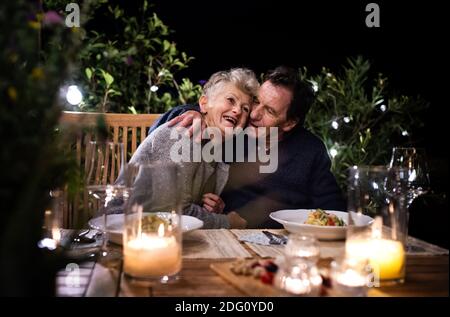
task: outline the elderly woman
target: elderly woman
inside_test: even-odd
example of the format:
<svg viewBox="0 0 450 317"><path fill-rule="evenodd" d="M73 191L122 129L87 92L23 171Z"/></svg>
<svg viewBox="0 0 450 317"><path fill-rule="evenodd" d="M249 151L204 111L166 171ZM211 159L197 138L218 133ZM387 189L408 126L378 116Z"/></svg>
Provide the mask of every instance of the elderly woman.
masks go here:
<svg viewBox="0 0 450 317"><path fill-rule="evenodd" d="M203 158L199 161L194 159L192 152L208 145L204 141L196 145L192 139L185 136L176 139L172 137L177 134L177 127L170 127L165 123L149 135L139 147L130 160L130 164L147 164L157 162L173 162L174 149L190 149L190 160L176 161L175 163L180 167L181 173L181 199L184 214L196 217L204 221L204 228L244 228L247 222L234 212L225 215L221 214L224 205L219 196L228 180L228 164L218 161L206 162ZM199 104L203 114L207 128L214 128L221 138L215 138L209 142L221 142L231 135L227 131L245 127L250 113L254 96L256 96L259 85L253 72L247 69L237 68L229 71L223 71L213 74L203 88L203 93L199 100ZM145 187L145 181L141 180L141 187ZM164 191L164 187L159 190Z"/></svg>

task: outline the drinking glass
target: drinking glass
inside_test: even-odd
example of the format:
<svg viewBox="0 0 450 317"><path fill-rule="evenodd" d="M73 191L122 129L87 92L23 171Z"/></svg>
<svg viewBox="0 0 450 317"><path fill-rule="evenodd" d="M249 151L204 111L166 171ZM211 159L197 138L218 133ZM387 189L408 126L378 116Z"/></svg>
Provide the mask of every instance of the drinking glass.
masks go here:
<svg viewBox="0 0 450 317"><path fill-rule="evenodd" d="M85 172L84 176L85 194L85 205L92 217L102 217L101 224L98 229L102 232L102 245L100 254L105 261L115 260L121 257L120 252L108 247L108 220L107 215L113 213L123 213L124 209L124 205L129 195L126 184L115 184L118 174L123 173L125 165L124 147L122 143L90 141L86 149Z"/></svg>

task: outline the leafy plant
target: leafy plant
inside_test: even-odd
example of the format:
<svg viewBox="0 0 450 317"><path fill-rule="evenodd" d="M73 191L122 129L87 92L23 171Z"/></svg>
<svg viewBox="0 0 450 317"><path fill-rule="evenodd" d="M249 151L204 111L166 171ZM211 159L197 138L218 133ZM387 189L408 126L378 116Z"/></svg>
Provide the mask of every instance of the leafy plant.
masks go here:
<svg viewBox="0 0 450 317"><path fill-rule="evenodd" d="M80 106L81 110L85 111L147 113L158 113L166 111L175 105L196 102L201 90L201 86L193 84L189 79L184 78L179 82L175 77L176 73L186 68L193 58L178 50L175 43L170 40L171 31L152 10L151 6L147 0L142 1L136 13L129 13L118 5L110 5L106 0L97 0L89 18L90 22L82 32L84 36L84 45L79 56L81 71L75 80L82 88L86 97ZM57 0L46 0L46 4L50 7L62 9L62 4ZM108 31L100 29L100 23L95 21L102 21L101 25L108 25ZM115 32L109 31L113 27Z"/></svg>
<svg viewBox="0 0 450 317"><path fill-rule="evenodd" d="M2 141L0 152L2 183L0 187L0 195L2 218L0 225L0 294L12 296L51 295L54 290L54 278L57 266L56 258L49 255L45 249L39 249L36 244L42 237L42 228L44 213L50 202L49 191L64 184L71 169L70 159L60 150L58 136L55 132L61 108L57 101L60 86L67 76L68 69L79 42L78 34L70 29L64 27L62 20L55 12L43 12L39 1L16 0L0 2L0 26L3 33L0 37L1 50L0 55L0 92L1 96L0 111L0 133ZM56 49L47 49L50 43L58 43L64 54Z"/></svg>
<svg viewBox="0 0 450 317"><path fill-rule="evenodd" d="M318 75L308 76L306 68L300 69L300 76L312 83L316 91L316 100L307 116L305 124L308 128L323 140L332 158L332 170L342 188L345 188L347 169L354 165L368 165L387 164L393 146L408 144L410 145L418 141L413 134L417 129L423 126L422 113L429 106L427 102L420 98L414 98L402 95L398 96L391 94L388 89L388 79L380 73L370 83L370 62L360 57L349 59L343 69L342 73L337 75L325 67Z"/></svg>

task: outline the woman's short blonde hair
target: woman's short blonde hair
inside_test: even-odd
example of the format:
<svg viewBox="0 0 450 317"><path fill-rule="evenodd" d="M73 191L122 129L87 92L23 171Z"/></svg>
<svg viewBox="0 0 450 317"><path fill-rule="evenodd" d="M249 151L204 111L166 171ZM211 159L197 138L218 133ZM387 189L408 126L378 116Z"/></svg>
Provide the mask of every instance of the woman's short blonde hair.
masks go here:
<svg viewBox="0 0 450 317"><path fill-rule="evenodd" d="M252 97L256 97L260 86L253 71L249 69L243 68L234 68L228 71L220 71L213 74L206 83L203 88L203 94L208 97L215 93L216 89L221 87L224 83L233 83L238 89Z"/></svg>

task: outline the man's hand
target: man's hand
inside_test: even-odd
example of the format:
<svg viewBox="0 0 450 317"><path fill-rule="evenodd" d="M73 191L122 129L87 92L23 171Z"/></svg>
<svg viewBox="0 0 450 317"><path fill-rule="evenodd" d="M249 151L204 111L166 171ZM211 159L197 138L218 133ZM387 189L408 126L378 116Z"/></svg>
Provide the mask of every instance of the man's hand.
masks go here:
<svg viewBox="0 0 450 317"><path fill-rule="evenodd" d="M229 213L228 212L227 216L230 223L230 228L233 229L245 229L247 225L247 221L243 218L239 216L239 214L234 211L233 211Z"/></svg>
<svg viewBox="0 0 450 317"><path fill-rule="evenodd" d="M225 207L225 203L223 201L219 196L212 193L207 193L202 196L203 207L206 209L210 212L217 213L223 213L224 207Z"/></svg>
<svg viewBox="0 0 450 317"><path fill-rule="evenodd" d="M168 126L171 127L178 124L177 128L175 128L179 131L184 128L188 128L186 136L190 137L195 136L194 142L201 143L201 137L203 132L206 128L206 124L202 117L202 114L199 112L194 110L190 110L174 118L168 122Z"/></svg>

